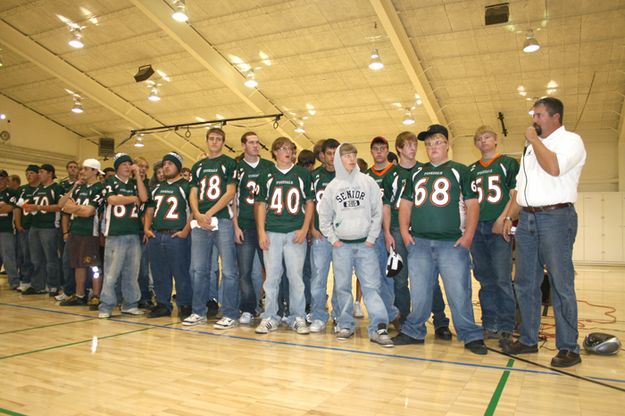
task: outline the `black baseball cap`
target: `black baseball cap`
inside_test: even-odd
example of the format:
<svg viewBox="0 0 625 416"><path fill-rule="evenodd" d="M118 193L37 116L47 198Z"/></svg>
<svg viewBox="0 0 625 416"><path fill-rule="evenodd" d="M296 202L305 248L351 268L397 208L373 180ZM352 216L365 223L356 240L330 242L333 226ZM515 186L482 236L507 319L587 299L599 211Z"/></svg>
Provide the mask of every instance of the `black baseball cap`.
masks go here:
<svg viewBox="0 0 625 416"><path fill-rule="evenodd" d="M447 140L448 138L448 132L447 128L439 124L434 124L429 126L427 130L425 131L420 132L417 137L419 141L424 141L431 136L438 133L438 134L442 134Z"/></svg>
<svg viewBox="0 0 625 416"><path fill-rule="evenodd" d="M0 169L0 177L8 177L8 172L6 170L2 169Z"/></svg>

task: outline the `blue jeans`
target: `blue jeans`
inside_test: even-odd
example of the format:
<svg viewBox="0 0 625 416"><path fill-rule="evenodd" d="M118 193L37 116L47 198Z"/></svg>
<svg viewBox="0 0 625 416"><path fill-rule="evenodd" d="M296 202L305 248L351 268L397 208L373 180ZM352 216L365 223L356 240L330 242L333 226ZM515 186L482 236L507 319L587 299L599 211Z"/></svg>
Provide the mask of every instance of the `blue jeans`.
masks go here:
<svg viewBox="0 0 625 416"><path fill-rule="evenodd" d="M218 247L214 245L212 254L209 285L208 294L208 300L213 299L220 303L223 296L223 288L220 284L219 252Z"/></svg>
<svg viewBox="0 0 625 416"><path fill-rule="evenodd" d="M311 305L311 282L313 270L312 269L312 248L311 243L307 242L307 245L305 259L303 270L303 279L305 287L305 299L307 307Z"/></svg>
<svg viewBox="0 0 625 416"><path fill-rule="evenodd" d="M408 263L411 286L412 311L401 328L401 332L416 339L424 339L426 335L426 322L432 309L432 302L434 289L440 273L444 284L458 339L466 343L483 339L483 333L481 328L475 324L473 310L471 291L470 259L468 250L462 246L454 247L454 241L431 240L414 237L416 244L407 246L408 254Z"/></svg>
<svg viewBox="0 0 625 416"><path fill-rule="evenodd" d="M99 309L100 312L111 313L112 309L117 305L117 300L116 287L117 283L121 278L122 309L124 310L137 307L140 297L140 293L138 281L141 253L141 240L138 234L131 235L111 236L106 237L103 268L104 277Z"/></svg>
<svg viewBox="0 0 625 416"><path fill-rule="evenodd" d="M546 212L530 213L521 211L516 233L517 264L515 286L517 292L521 317L519 341L526 345L538 344L538 334L541 317L541 284L544 278L543 265L547 267L551 289L551 294L556 326L556 347L560 350L567 350L579 353L577 305L574 284L574 268L572 260L572 251L577 231L577 215L573 206Z"/></svg>
<svg viewBox="0 0 625 416"><path fill-rule="evenodd" d="M388 279L380 274L374 247L367 247L365 243L344 243L341 247L333 247L332 261L335 279L335 291L338 307L337 319L339 328L355 329L355 322L353 312L352 275L354 271L361 285L364 303L368 313L369 321L368 332L370 337L378 328L378 324L388 324L389 320L386 307L380 294L381 284L381 279Z"/></svg>
<svg viewBox="0 0 625 416"><path fill-rule="evenodd" d="M441 327L449 326L450 321L449 320L445 313L445 303L440 285L439 277L437 276L434 287L432 302L432 312L433 324L436 330Z"/></svg>
<svg viewBox="0 0 625 416"><path fill-rule="evenodd" d="M166 306L171 312L172 281L175 277L176 297L176 303L179 309L183 306L190 306L192 302L191 278L189 273L190 265L190 255L191 243L190 238L184 238L172 237L172 235L155 231L155 237L149 239L147 246L150 260L150 266L153 278L155 295L157 303Z"/></svg>
<svg viewBox="0 0 625 416"><path fill-rule="evenodd" d="M264 270L262 251L255 253L253 264L253 267L251 277L253 285L256 301L257 299L255 312L259 313L260 309L260 303L263 281L263 268Z"/></svg>
<svg viewBox="0 0 625 416"><path fill-rule="evenodd" d="M149 285L150 275L148 245L142 243L141 248L141 256L138 280L140 291L140 302L151 302L151 296L149 290ZM143 235L141 235L141 241L143 241Z"/></svg>
<svg viewBox="0 0 625 416"><path fill-rule="evenodd" d="M501 235L492 233L492 227L495 221L480 221L478 225L471 248L473 263L474 276L480 283L479 297L482 313L482 325L485 330L492 331L513 332L515 316L515 300L512 285L512 244L505 241Z"/></svg>
<svg viewBox="0 0 625 416"><path fill-rule="evenodd" d="M19 266L20 276L20 281L24 283L30 283L34 269L34 266L31 259L31 253L29 241L29 233L30 229L26 229L22 232L17 232L17 239L19 247L20 247L22 262Z"/></svg>
<svg viewBox="0 0 625 416"><path fill-rule="evenodd" d="M240 279L240 310L254 315L258 303L258 299L254 287L252 277L256 255L262 256L262 251L259 246L257 232L255 229L243 229L243 240L242 244L236 246L237 250L237 256Z"/></svg>
<svg viewBox="0 0 625 416"><path fill-rule="evenodd" d="M401 321L403 323L410 312L410 291L408 285L408 268L405 264L407 257L407 251L402 239L399 228L392 228L391 233L395 241L395 252L399 254L404 261L404 265L405 265L399 273L393 277L394 285L395 305L398 309L400 313Z"/></svg>
<svg viewBox="0 0 625 416"><path fill-rule="evenodd" d="M289 284L289 311L288 324L292 326L296 318L305 318L305 300L303 276L303 268L305 259L307 242L297 244L293 242L295 231L287 233L267 232L269 243L269 248L263 252L263 256L266 269L266 279L263 286L265 293L265 311L261 314L262 319L270 319L279 320L278 312L279 288L283 273L283 261L286 268L286 273Z"/></svg>
<svg viewBox="0 0 625 416"><path fill-rule="evenodd" d="M0 258L1 258L6 272L8 276L8 282L10 286L17 286L20 282L17 266L17 256L15 235L11 232L0 232Z"/></svg>
<svg viewBox="0 0 625 416"><path fill-rule="evenodd" d="M210 231L199 228L191 229L191 263L190 270L193 295L193 313L203 316L207 313L207 302L209 298L209 285L213 268L213 248L218 248L222 263L222 279L223 295L220 308L223 316L233 319L238 319L240 315L239 308L239 292L240 288L239 273L237 265L233 226L232 220L218 218L218 230Z"/></svg>
<svg viewBox="0 0 625 416"><path fill-rule="evenodd" d="M64 275L65 279L63 286L63 291L65 295L71 295L75 293L76 289L76 285L74 269L69 266L69 249L64 248L62 253L62 267L64 271Z"/></svg>
<svg viewBox="0 0 625 416"><path fill-rule="evenodd" d="M395 305L395 295L394 280L386 277L386 268L388 257L388 253L385 244L384 233L382 230L376 239L374 247L378 260L378 269L381 277L380 288L380 294L386 308L388 317L392 321L399 316L399 310Z"/></svg>
<svg viewBox="0 0 625 416"><path fill-rule="evenodd" d="M45 228L31 227L29 234L29 241L34 269L31 284L34 290L39 291L45 290L46 285L51 289L60 287L61 281L60 261L58 255L59 228Z"/></svg>
<svg viewBox="0 0 625 416"><path fill-rule="evenodd" d="M330 264L332 260L333 252L332 246L325 237L322 238L313 238L311 250L311 259L312 273L310 285L311 287L311 312L313 320L320 320L325 323L330 317L326 309L327 290L327 286ZM336 293L335 286L333 286L332 303L332 311L335 316L339 310Z"/></svg>

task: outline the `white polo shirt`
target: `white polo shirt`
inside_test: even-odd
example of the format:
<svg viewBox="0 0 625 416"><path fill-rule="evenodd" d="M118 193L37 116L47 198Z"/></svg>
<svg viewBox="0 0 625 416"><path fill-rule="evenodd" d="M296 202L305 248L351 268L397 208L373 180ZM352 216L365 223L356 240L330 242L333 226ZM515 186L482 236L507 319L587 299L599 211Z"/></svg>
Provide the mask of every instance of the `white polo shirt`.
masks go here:
<svg viewBox="0 0 625 416"><path fill-rule="evenodd" d="M522 159L520 168L516 178L517 202L522 207L535 207L566 203L575 203L577 199L577 188L582 169L586 159L586 153L583 141L578 134L568 131L562 126L541 141L546 147L556 154L559 167L559 176L552 176L542 169L538 162L532 145L528 146Z"/></svg>

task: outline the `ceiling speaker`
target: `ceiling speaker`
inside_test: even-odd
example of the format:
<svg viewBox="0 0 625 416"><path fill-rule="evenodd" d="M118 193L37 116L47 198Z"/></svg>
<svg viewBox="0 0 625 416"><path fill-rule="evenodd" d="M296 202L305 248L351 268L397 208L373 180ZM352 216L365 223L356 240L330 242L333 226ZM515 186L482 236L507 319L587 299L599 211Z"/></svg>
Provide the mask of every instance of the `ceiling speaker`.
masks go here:
<svg viewBox="0 0 625 416"><path fill-rule="evenodd" d="M499 24L503 23L507 23L509 20L509 3L503 3L487 6L485 6L485 24L486 26Z"/></svg>
<svg viewBox="0 0 625 416"><path fill-rule="evenodd" d="M150 78L154 73L155 72L151 66L152 65L144 65L139 67L137 72L134 76L135 81L137 82L141 82L146 80Z"/></svg>
<svg viewBox="0 0 625 416"><path fill-rule="evenodd" d="M115 154L115 140L112 138L107 138L103 137L99 139L98 152L99 157L113 157Z"/></svg>

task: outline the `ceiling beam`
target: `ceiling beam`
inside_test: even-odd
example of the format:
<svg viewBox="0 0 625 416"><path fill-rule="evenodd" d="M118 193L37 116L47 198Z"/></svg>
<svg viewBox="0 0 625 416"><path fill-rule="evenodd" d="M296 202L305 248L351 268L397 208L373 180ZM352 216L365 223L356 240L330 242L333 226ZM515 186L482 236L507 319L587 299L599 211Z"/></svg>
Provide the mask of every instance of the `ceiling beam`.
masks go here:
<svg viewBox="0 0 625 416"><path fill-rule="evenodd" d="M416 92L421 96L424 108L429 118L429 124L448 124L443 113L436 97L431 87L406 31L393 5L391 0L369 0L406 72Z"/></svg>
<svg viewBox="0 0 625 416"><path fill-rule="evenodd" d="M0 19L0 43L31 62L46 72L63 82L67 87L96 102L114 114L129 122L133 127L140 128L156 125L163 125L159 121L136 107L98 82L19 31L6 22ZM197 151L190 153L183 150L183 146L191 144L179 135L171 135L166 138L160 135L152 135L157 139L169 147L176 147L180 154L191 160L197 160ZM70 99L68 94L68 104Z"/></svg>
<svg viewBox="0 0 625 416"><path fill-rule="evenodd" d="M142 0L129 0L133 4L157 25L161 29L177 42L195 59L223 84L227 87L253 111L255 115L282 113L280 109L259 90L255 88L248 88L244 86L245 77L192 26L193 16L190 16L190 23L181 23L174 21L171 17L173 10L166 1ZM280 135L294 138L298 145L304 148L309 148L312 141L306 136L294 132L295 124L291 121L275 129Z"/></svg>
<svg viewBox="0 0 625 416"><path fill-rule="evenodd" d="M625 96L622 96L623 102L620 114L619 127L618 126L617 157L618 181L618 192L625 192Z"/></svg>

